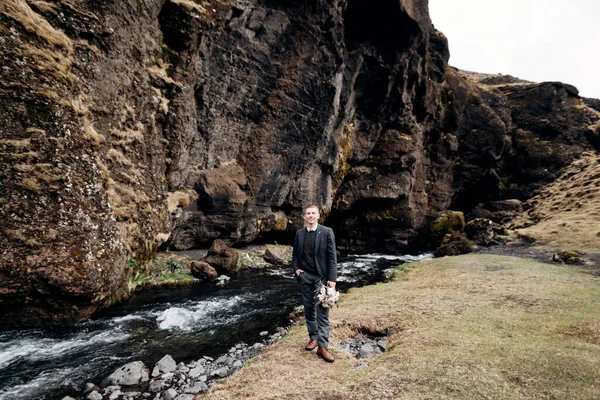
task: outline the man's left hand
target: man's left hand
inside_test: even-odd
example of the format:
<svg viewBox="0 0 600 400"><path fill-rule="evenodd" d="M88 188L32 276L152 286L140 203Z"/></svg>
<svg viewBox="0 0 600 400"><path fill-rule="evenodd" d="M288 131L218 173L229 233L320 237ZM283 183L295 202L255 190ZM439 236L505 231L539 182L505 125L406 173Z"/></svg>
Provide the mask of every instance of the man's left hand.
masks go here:
<svg viewBox="0 0 600 400"><path fill-rule="evenodd" d="M335 289L336 286L336 282L332 281L327 281L327 285L332 288Z"/></svg>

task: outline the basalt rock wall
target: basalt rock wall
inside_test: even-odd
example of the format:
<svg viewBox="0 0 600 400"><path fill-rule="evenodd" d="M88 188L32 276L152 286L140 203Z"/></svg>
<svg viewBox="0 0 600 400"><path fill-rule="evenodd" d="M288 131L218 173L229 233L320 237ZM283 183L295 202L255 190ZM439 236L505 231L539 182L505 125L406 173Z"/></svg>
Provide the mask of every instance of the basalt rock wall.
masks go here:
<svg viewBox="0 0 600 400"><path fill-rule="evenodd" d="M585 103L571 86L556 83L539 85L465 74L448 67L447 39L433 28L425 0L383 0L376 5L365 0L312 1L304 0L130 0L78 1L4 0L0 5L0 159L1 167L0 306L5 328L78 320L89 316L97 307L109 304L128 293L128 282L138 274L159 246L180 250L209 245L215 238L241 245L267 236L285 242L301 224L302 207L310 202L321 206L325 222L335 228L340 249L402 251L416 247L429 222L443 209L468 210L480 202L509 197L525 198L545 180L552 180L562 163L598 141L597 116L592 100ZM567 156L556 157L567 146Z"/></svg>

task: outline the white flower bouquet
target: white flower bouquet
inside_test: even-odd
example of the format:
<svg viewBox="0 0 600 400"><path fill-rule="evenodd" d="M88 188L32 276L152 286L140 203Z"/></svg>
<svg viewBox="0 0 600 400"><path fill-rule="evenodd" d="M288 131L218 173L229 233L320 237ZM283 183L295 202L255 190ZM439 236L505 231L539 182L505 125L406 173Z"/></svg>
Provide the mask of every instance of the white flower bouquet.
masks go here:
<svg viewBox="0 0 600 400"><path fill-rule="evenodd" d="M329 308L335 304L339 299L339 292L332 288L321 283L320 287L317 291L316 299L321 306L325 308Z"/></svg>

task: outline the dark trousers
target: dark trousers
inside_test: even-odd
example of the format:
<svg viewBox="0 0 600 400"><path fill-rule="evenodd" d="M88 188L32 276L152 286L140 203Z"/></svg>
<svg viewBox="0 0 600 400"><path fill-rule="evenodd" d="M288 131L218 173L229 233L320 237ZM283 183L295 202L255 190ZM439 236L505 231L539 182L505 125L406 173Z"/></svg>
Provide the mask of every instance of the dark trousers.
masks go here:
<svg viewBox="0 0 600 400"><path fill-rule="evenodd" d="M304 306L307 329L309 334L310 340L317 339L319 347L328 348L328 341L330 329L329 320L329 308L324 308L317 304L316 296L320 281L320 275L307 272L303 272L296 278L300 285L302 301Z"/></svg>

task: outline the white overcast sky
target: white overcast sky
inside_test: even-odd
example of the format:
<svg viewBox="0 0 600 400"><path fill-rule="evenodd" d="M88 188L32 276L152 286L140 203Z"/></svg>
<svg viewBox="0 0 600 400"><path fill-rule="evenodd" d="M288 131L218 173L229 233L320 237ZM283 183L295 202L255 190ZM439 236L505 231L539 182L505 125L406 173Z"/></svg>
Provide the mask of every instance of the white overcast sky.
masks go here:
<svg viewBox="0 0 600 400"><path fill-rule="evenodd" d="M600 0L429 0L430 15L434 26L448 37L450 52L450 64L458 68L476 72L511 75L519 78L536 82L549 81L559 81L571 84L578 88L581 96L600 98Z"/></svg>

